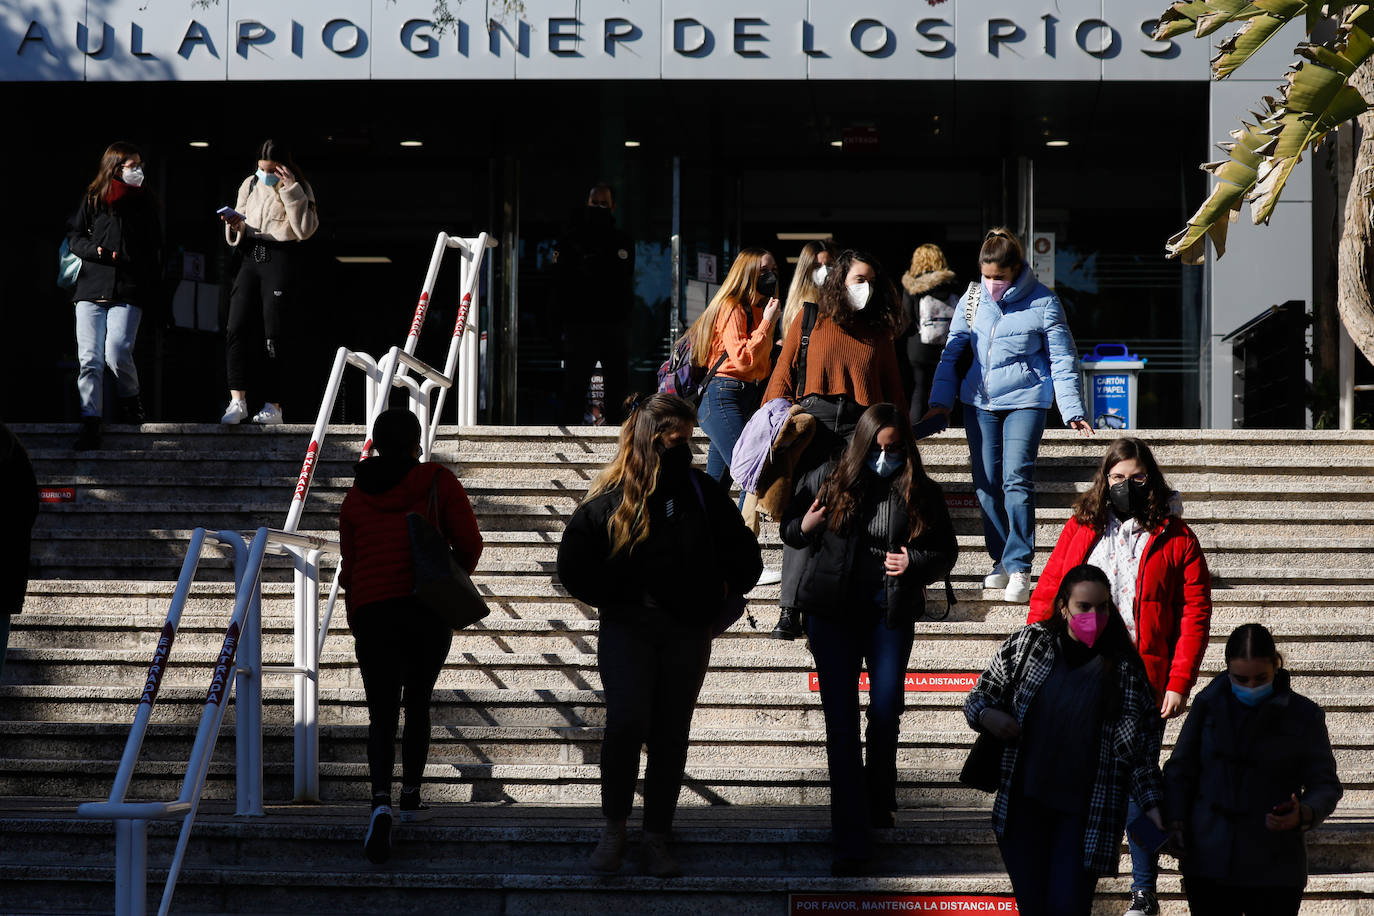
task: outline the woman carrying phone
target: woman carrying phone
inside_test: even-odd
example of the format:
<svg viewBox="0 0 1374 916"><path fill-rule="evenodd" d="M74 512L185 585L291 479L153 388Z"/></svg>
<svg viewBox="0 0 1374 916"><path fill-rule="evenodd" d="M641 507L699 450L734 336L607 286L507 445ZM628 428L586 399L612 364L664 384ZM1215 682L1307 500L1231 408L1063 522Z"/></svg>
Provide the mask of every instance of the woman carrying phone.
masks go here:
<svg viewBox="0 0 1374 916"><path fill-rule="evenodd" d="M1110 582L1099 568L1084 564L1069 570L1062 578L1051 619L1022 628L1003 643L967 698L964 709L969 726L1005 742L1001 763L1001 778L993 810L993 826L1022 916L1089 916L1098 878L1117 874L1129 799L1133 799L1155 831L1162 831L1162 783L1157 763L1163 728L1145 670L1111 596Z"/></svg>
<svg viewBox="0 0 1374 916"><path fill-rule="evenodd" d="M295 325L299 320L295 299L300 281L300 242L310 238L319 227L314 194L285 144L269 138L259 147L256 171L241 183L233 214L222 214L227 242L238 249L239 266L233 280L226 329L226 356L231 400L220 422L235 425L249 417L248 391L263 399L263 407L251 419L258 424L284 423L281 405L286 367L296 341Z"/></svg>
<svg viewBox="0 0 1374 916"><path fill-rule="evenodd" d="M861 416L855 434L839 461L817 468L802 479L779 528L786 543L804 553L805 563L797 588L796 605L805 612L809 645L815 658L825 722L836 876L860 874L872 851L869 829L895 826L899 721L904 707L906 670L914 639L914 623L925 611L924 587L948 574L958 557L957 539L940 486L925 473L904 407L878 403ZM860 738L859 674L866 664L870 679L865 758Z"/></svg>
<svg viewBox="0 0 1374 916"><path fill-rule="evenodd" d="M1343 793L1321 707L1292 689L1291 678L1269 630L1253 622L1235 629L1224 646L1226 669L1198 694L1164 770L1169 818L1180 839L1180 868L1191 913L1221 916L1297 916L1307 878L1305 833L1331 815Z"/></svg>

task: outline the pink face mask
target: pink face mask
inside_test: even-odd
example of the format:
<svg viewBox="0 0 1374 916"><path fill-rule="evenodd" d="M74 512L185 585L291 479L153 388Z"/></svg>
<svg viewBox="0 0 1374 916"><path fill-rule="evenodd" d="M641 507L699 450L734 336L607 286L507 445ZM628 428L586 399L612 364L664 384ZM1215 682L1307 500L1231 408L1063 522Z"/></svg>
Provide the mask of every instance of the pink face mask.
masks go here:
<svg viewBox="0 0 1374 916"><path fill-rule="evenodd" d="M986 290L994 303L999 302L1012 285L1013 281L984 278L983 283Z"/></svg>
<svg viewBox="0 0 1374 916"><path fill-rule="evenodd" d="M1104 611L1080 614L1069 618L1068 623L1069 628L1076 639L1086 646L1092 647L1108 623L1108 611Z"/></svg>

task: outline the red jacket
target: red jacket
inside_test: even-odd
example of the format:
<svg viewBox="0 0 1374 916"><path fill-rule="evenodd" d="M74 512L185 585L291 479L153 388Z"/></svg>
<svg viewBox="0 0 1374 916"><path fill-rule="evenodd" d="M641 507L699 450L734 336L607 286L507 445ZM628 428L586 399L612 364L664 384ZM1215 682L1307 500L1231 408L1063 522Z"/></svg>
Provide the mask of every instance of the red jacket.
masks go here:
<svg viewBox="0 0 1374 916"><path fill-rule="evenodd" d="M344 499L339 518L342 564L339 583L346 592L350 625L358 608L388 599L407 596L413 593L411 547L405 515L410 512L427 514L432 481L438 484L438 525L454 549L457 560L470 574L475 569L484 545L466 492L453 473L436 463L395 463L378 456L358 464L356 481Z"/></svg>
<svg viewBox="0 0 1374 916"><path fill-rule="evenodd" d="M1208 641L1211 612L1211 578L1204 555L1193 531L1177 517L1170 517L1164 527L1150 534L1140 565L1133 614L1136 625L1137 645L1157 700L1162 702L1164 691L1178 692L1186 698L1196 680ZM1065 526L1032 595L1027 623L1033 623L1050 618L1061 580L1070 569L1085 562L1102 533L1071 518Z"/></svg>

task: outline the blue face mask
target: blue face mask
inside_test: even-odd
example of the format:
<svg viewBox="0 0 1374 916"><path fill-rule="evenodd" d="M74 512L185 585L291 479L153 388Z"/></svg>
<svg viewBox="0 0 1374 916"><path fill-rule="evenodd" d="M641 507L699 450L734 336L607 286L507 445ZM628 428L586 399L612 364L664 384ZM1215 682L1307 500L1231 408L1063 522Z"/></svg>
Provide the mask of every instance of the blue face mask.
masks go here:
<svg viewBox="0 0 1374 916"><path fill-rule="evenodd" d="M868 468L880 477L888 478L898 471L906 461L905 453L898 451L889 451L882 449L874 449L868 454L867 463Z"/></svg>
<svg viewBox="0 0 1374 916"><path fill-rule="evenodd" d="M1245 705L1253 707L1258 705L1272 695L1274 686L1272 681L1257 687L1244 687L1231 680L1231 688L1238 701Z"/></svg>
<svg viewBox="0 0 1374 916"><path fill-rule="evenodd" d="M279 180L279 176L268 173L259 168L255 172L258 179L267 187L271 188L278 184Z"/></svg>

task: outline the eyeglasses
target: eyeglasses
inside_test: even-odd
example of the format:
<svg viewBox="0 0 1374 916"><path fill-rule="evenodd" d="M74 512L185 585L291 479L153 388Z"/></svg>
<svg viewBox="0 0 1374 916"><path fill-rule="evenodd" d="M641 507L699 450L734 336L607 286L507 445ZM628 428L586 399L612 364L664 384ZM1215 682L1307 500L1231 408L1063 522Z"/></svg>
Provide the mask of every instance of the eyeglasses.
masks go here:
<svg viewBox="0 0 1374 916"><path fill-rule="evenodd" d="M1110 484L1115 485L1119 484L1129 479L1134 483L1144 485L1148 480L1148 475L1145 471L1129 476L1121 474L1115 473L1108 474L1107 479Z"/></svg>

